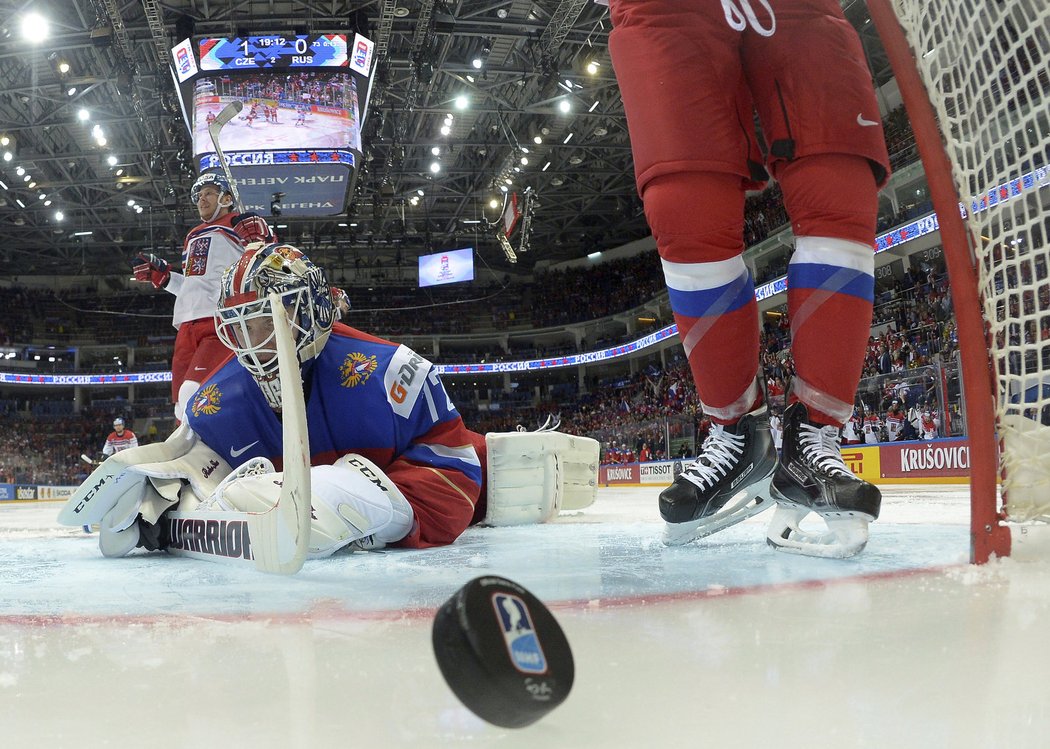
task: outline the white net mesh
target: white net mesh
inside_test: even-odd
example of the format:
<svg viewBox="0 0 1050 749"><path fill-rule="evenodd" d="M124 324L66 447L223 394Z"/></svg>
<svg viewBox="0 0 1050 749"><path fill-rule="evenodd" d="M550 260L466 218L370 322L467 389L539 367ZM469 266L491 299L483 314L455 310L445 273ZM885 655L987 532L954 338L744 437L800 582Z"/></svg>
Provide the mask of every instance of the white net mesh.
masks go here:
<svg viewBox="0 0 1050 749"><path fill-rule="evenodd" d="M997 393L996 406L999 435L1003 441L1002 467L1005 508L1011 520L1027 520L1050 515L1050 263L1048 259L1050 224L1050 121L1050 4L1045 0L893 0L893 5L911 45L922 77L937 115L973 241Z"/></svg>

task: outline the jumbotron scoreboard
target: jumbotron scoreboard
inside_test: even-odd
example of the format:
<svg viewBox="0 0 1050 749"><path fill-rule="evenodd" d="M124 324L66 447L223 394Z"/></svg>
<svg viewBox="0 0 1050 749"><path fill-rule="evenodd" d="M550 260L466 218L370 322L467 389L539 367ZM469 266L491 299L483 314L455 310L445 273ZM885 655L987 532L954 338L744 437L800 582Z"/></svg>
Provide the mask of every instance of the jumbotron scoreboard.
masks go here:
<svg viewBox="0 0 1050 749"><path fill-rule="evenodd" d="M186 40L172 50L175 76L192 140L194 157L200 172L222 171L207 125L231 102L240 102L242 111L223 127L218 138L245 207L262 215L277 215L273 207L288 216L318 216L343 214L362 155L361 131L367 109L373 61L373 42L358 34L351 40L344 34L267 35Z"/></svg>
<svg viewBox="0 0 1050 749"><path fill-rule="evenodd" d="M278 35L225 39L204 39L199 44L201 70L254 70L305 67L348 67L347 37L337 34L287 37Z"/></svg>

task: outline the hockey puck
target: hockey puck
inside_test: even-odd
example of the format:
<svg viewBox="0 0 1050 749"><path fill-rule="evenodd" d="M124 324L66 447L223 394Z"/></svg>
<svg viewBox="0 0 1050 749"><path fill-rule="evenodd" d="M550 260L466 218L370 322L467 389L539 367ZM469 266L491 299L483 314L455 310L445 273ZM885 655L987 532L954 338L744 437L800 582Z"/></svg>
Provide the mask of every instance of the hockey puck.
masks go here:
<svg viewBox="0 0 1050 749"><path fill-rule="evenodd" d="M496 576L475 578L458 590L436 613L432 630L432 641L438 665L448 685L464 705L485 721L506 728L519 728L532 724L563 702L569 694L574 678L574 664L569 643L550 611L531 593L512 581Z"/></svg>

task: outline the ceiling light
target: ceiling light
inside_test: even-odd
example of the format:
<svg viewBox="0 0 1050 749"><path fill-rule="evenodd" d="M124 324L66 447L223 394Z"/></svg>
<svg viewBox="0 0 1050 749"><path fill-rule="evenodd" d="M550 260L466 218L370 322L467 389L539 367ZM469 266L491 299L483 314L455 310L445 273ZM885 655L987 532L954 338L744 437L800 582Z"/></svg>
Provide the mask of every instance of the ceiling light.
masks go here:
<svg viewBox="0 0 1050 749"><path fill-rule="evenodd" d="M90 112L86 108L82 108L78 110L77 116L80 121L86 121L90 119Z"/></svg>
<svg viewBox="0 0 1050 749"><path fill-rule="evenodd" d="M494 209L499 207L499 201L494 198L489 201L489 207Z"/></svg>
<svg viewBox="0 0 1050 749"><path fill-rule="evenodd" d="M455 100L454 103L457 109L466 109L469 104L469 98L465 95L458 95Z"/></svg>
<svg viewBox="0 0 1050 749"><path fill-rule="evenodd" d="M52 201L50 199L46 199L43 203L45 207L49 207L51 205Z"/></svg>
<svg viewBox="0 0 1050 749"><path fill-rule="evenodd" d="M124 171L122 167L121 169L117 169L115 173L116 176L120 176L123 175Z"/></svg>
<svg viewBox="0 0 1050 749"><path fill-rule="evenodd" d="M423 197L425 195L424 190L420 189L417 189L416 193L419 197Z"/></svg>
<svg viewBox="0 0 1050 749"><path fill-rule="evenodd" d="M595 61L589 61L586 66L586 72L591 75L596 75L601 64Z"/></svg>
<svg viewBox="0 0 1050 749"><path fill-rule="evenodd" d="M67 95L71 97L75 95L77 91L78 90L76 86L71 86L71 87L67 89Z"/></svg>
<svg viewBox="0 0 1050 749"><path fill-rule="evenodd" d="M72 236L89 236L93 234L93 231L87 230L83 231L74 232Z"/></svg>
<svg viewBox="0 0 1050 749"><path fill-rule="evenodd" d="M496 12L497 17L501 19L506 19L509 14L508 10L505 8L499 8Z"/></svg>
<svg viewBox="0 0 1050 749"><path fill-rule="evenodd" d="M442 135L447 136L450 134L450 127L446 125L441 127L440 132Z"/></svg>
<svg viewBox="0 0 1050 749"><path fill-rule="evenodd" d="M134 207L136 203L137 202L133 199L129 199L127 202L127 206L130 207Z"/></svg>
<svg viewBox="0 0 1050 749"><path fill-rule="evenodd" d="M539 134L533 137L533 142L538 145L542 144L542 138Z"/></svg>
<svg viewBox="0 0 1050 749"><path fill-rule="evenodd" d="M8 162L12 160L13 158L13 154L9 151L5 151L3 155L3 160Z"/></svg>
<svg viewBox="0 0 1050 749"><path fill-rule="evenodd" d="M520 162L522 166L526 166L529 162L528 163L528 158L523 156L520 160Z"/></svg>
<svg viewBox="0 0 1050 749"><path fill-rule="evenodd" d="M563 141L563 144L567 144L572 138L574 134L573 132L569 132L568 134Z"/></svg>
<svg viewBox="0 0 1050 749"><path fill-rule="evenodd" d="M25 170L23 166L18 166L16 169L16 175L21 176L25 174Z"/></svg>
<svg viewBox="0 0 1050 749"><path fill-rule="evenodd" d="M63 212L59 210L55 212L54 216L55 220L59 222L63 221L65 217Z"/></svg>
<svg viewBox="0 0 1050 749"><path fill-rule="evenodd" d="M483 65L483 60L479 57L475 57L472 61L472 66L476 69L481 69Z"/></svg>
<svg viewBox="0 0 1050 749"><path fill-rule="evenodd" d="M571 104L568 99L563 99L559 102L558 109L563 113L568 113L571 109Z"/></svg>
<svg viewBox="0 0 1050 749"><path fill-rule="evenodd" d="M430 164L430 171L433 173L437 173L439 172L441 167L439 163L435 161Z"/></svg>
<svg viewBox="0 0 1050 749"><path fill-rule="evenodd" d="M20 207L24 209L26 207L25 205L20 199L16 199L16 201L15 201Z"/></svg>
<svg viewBox="0 0 1050 749"><path fill-rule="evenodd" d="M541 171L545 171L544 172L551 166L551 162L549 161L542 167Z"/></svg>
<svg viewBox="0 0 1050 749"><path fill-rule="evenodd" d="M36 13L30 13L22 18L21 27L21 31L24 38L31 43L36 43L41 41L49 36L49 23L45 18Z"/></svg>
<svg viewBox="0 0 1050 749"><path fill-rule="evenodd" d="M1 179L0 181L0 188L7 190L8 188L6 184Z"/></svg>
<svg viewBox="0 0 1050 749"><path fill-rule="evenodd" d="M107 158L107 163L111 166L115 166L118 162L118 158L114 155L109 155Z"/></svg>
<svg viewBox="0 0 1050 749"><path fill-rule="evenodd" d="M436 156L440 155L440 147L437 146L433 146L431 150L432 155Z"/></svg>
<svg viewBox="0 0 1050 749"><path fill-rule="evenodd" d="M588 110L589 113L593 112L599 105L600 102L596 100L591 106Z"/></svg>
<svg viewBox="0 0 1050 749"><path fill-rule="evenodd" d="M64 75L68 73L70 69L68 62L63 61L58 64L58 70L60 74Z"/></svg>
<svg viewBox="0 0 1050 749"><path fill-rule="evenodd" d="M40 193L39 196L38 196L41 201L45 200L47 196L46 195L45 193Z"/></svg>
<svg viewBox="0 0 1050 749"><path fill-rule="evenodd" d="M10 139L8 136L4 135L5 136L0 136L0 146L7 147L10 143Z"/></svg>
<svg viewBox="0 0 1050 749"><path fill-rule="evenodd" d="M37 185L38 184L34 181L30 181L28 185L29 190L30 189L34 189Z"/></svg>

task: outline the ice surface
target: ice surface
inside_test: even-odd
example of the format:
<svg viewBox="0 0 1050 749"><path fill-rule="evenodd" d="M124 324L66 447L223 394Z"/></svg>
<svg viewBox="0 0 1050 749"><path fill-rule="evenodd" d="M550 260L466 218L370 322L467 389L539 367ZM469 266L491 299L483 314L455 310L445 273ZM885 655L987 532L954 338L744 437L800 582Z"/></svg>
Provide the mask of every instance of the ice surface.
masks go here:
<svg viewBox="0 0 1050 749"><path fill-rule="evenodd" d="M139 747L146 740L173 747L213 744L236 747L402 746L547 747L1045 747L1050 693L1045 635L1050 629L1050 564L1006 561L979 568L968 566L967 493L939 487L892 487L866 550L851 560L822 560L777 553L765 545L766 513L702 541L675 549L662 547L653 488L603 488L595 505L544 527L470 529L456 544L443 549L357 554L307 562L298 576L283 578L202 561L140 553L118 561L101 558L95 537L55 524L59 503L0 504L0 742L5 747ZM532 727L515 731L488 726L464 709L443 682L430 649L430 622L435 609L468 579L492 572L518 581L552 606L574 649L578 678L568 701Z"/></svg>

